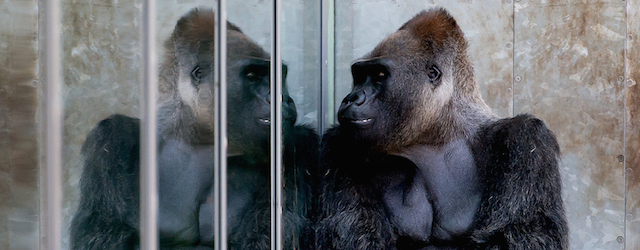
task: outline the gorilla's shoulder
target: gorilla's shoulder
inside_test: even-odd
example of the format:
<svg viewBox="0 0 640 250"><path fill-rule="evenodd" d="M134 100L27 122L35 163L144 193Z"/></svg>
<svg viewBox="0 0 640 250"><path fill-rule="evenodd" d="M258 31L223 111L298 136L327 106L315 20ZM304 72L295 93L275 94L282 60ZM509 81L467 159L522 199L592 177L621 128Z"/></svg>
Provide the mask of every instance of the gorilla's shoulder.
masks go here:
<svg viewBox="0 0 640 250"><path fill-rule="evenodd" d="M140 132L140 123L139 119L119 114L114 114L100 121L97 125L88 135L82 148L82 153L85 155L93 155L91 152L96 150L114 153L119 152L124 154L123 150L128 152L139 144Z"/></svg>
<svg viewBox="0 0 640 250"><path fill-rule="evenodd" d="M524 143L537 144L548 147L554 151L560 151L554 134L546 125L543 121L529 114L521 114L514 117L501 119L490 125L484 131L485 135L492 139L494 141L502 141L509 145L515 145Z"/></svg>
<svg viewBox="0 0 640 250"><path fill-rule="evenodd" d="M314 143L315 141L316 145L319 141L319 136L316 130L310 126L308 125L296 125L294 128L294 134L297 141L306 141L310 143Z"/></svg>
<svg viewBox="0 0 640 250"><path fill-rule="evenodd" d="M479 132L479 143L476 148L476 157L483 158L489 157L502 162L522 162L537 163L535 165L542 163L554 163L550 165L555 165L560 154L560 150L555 135L546 125L543 121L529 114L522 114L514 117L501 119L487 126ZM532 164L516 164L514 165L527 166Z"/></svg>
<svg viewBox="0 0 640 250"><path fill-rule="evenodd" d="M137 132L139 131L140 122L139 119L120 114L114 114L99 122L94 131L102 133L128 133L126 134Z"/></svg>

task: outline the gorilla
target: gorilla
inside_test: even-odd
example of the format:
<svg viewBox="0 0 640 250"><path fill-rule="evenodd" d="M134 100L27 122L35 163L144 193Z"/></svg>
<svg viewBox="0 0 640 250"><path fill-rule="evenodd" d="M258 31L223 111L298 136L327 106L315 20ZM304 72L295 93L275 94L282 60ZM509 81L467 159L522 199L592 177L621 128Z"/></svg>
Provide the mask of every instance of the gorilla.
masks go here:
<svg viewBox="0 0 640 250"><path fill-rule="evenodd" d="M326 131L321 141L322 194L317 202L316 248L322 249L568 249L567 224L561 196L561 182L558 165L559 147L554 135L541 120L526 114L503 119L496 116L482 99L467 54L467 43L456 21L442 8L421 12L384 40L371 52L352 64L353 91L345 97L338 111L339 124Z"/></svg>
<svg viewBox="0 0 640 250"><path fill-rule="evenodd" d="M158 224L161 248L166 249L210 249L213 245L213 209L210 201L213 180L214 114L214 13L210 10L194 9L178 21L172 34L165 44L166 51L159 78L158 131L159 216ZM269 138L270 122L269 55L233 24L227 22L228 144L228 236L230 249L269 249L270 245L270 159ZM121 115L114 115L101 121L89 134L82 148L84 166L80 184L81 194L78 209L71 226L71 249L136 249L139 241L139 120ZM302 236L308 226L307 213L310 207L310 179L317 167L319 139L314 130L306 126L294 125L297 116L294 102L284 87L283 96L284 160L284 236L286 249L295 249L306 237ZM283 65L283 80L286 76L286 65Z"/></svg>

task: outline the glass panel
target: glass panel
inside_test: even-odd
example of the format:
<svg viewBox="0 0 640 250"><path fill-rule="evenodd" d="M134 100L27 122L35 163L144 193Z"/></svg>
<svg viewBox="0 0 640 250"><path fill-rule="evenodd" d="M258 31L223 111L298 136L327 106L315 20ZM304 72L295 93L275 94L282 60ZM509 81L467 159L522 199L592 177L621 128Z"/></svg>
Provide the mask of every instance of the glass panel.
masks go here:
<svg viewBox="0 0 640 250"><path fill-rule="evenodd" d="M322 120L321 108L321 91L322 81L321 77L322 57L321 7L322 1L312 0L282 0L281 35L281 47L282 59L287 66L286 82L284 92L289 94L295 104L283 105L283 113L288 112L287 107L294 108L297 113L295 124L292 120L284 119L283 169L284 179L283 200L284 212L283 216L284 224L283 236L284 240L284 249L308 249L312 242L314 232L310 230L310 222L314 220L312 208L314 193L319 190L314 186L317 182L319 176L317 172L317 154L319 145L317 131Z"/></svg>
<svg viewBox="0 0 640 250"><path fill-rule="evenodd" d="M226 10L229 23L227 42L227 120L228 141L227 164L227 228L229 249L269 249L271 245L271 196L270 187L272 181L270 177L271 149L270 133L273 120L271 114L271 93L270 82L272 35L273 1L250 0L246 1L228 1Z"/></svg>
<svg viewBox="0 0 640 250"><path fill-rule="evenodd" d="M65 113L64 124L64 196L63 249L90 249L136 244L135 228L139 225L137 218L139 196L138 167L140 112L139 103L143 64L140 47L141 5L139 0L110 2L63 1L62 15L64 102Z"/></svg>

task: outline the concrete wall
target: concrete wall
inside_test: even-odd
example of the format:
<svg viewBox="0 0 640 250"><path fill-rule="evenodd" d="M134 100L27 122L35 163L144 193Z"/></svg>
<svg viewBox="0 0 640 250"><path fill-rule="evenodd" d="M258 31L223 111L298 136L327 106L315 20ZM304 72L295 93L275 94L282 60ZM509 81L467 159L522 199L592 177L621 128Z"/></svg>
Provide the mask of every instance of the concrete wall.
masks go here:
<svg viewBox="0 0 640 250"><path fill-rule="evenodd" d="M638 38L640 30L639 1L610 0L600 1L548 0L544 1L518 0L489 1L467 0L446 1L442 0L354 0L336 2L336 104L350 91L351 76L347 65L369 51L380 41L421 10L437 6L445 7L458 21L470 44L469 52L485 100L500 116L510 116L522 113L531 113L544 120L557 136L563 153L561 167L564 189L563 193L571 232L570 241L572 249L624 249L640 249L640 108L640 91L636 83L640 77Z"/></svg>
<svg viewBox="0 0 640 250"><path fill-rule="evenodd" d="M640 0L579 1L477 0L346 0L336 2L335 102L339 103L349 90L351 82L350 63L370 50L381 40L422 9L440 5L447 8L459 22L470 43L470 54L486 102L502 117L527 112L545 120L558 137L563 154L562 167L565 201L570 224L572 249L624 249L640 249L640 88L636 83L640 78ZM139 48L140 0L64 0L63 5L63 56L65 124L64 246L68 246L68 224L77 204L80 169L79 152L86 135L99 120L113 113L137 116L141 58ZM42 85L40 77L39 25L45 21L37 19L45 7L35 0L5 0L0 5L0 170L0 249L37 249L39 242L39 198L38 114ZM300 123L316 123L319 86L320 46L319 0L285 0L283 6L283 58L289 65L288 86L297 104ZM228 1L228 18L268 51L270 46L270 1L266 0ZM158 7L158 45L162 43L179 17L195 6L212 5L210 0L161 0Z"/></svg>
<svg viewBox="0 0 640 250"><path fill-rule="evenodd" d="M8 0L0 2L0 249L34 249L38 248L39 214L38 177L39 172L37 111L38 107L38 91L40 87L38 75L39 54L38 49L38 2L34 0Z"/></svg>

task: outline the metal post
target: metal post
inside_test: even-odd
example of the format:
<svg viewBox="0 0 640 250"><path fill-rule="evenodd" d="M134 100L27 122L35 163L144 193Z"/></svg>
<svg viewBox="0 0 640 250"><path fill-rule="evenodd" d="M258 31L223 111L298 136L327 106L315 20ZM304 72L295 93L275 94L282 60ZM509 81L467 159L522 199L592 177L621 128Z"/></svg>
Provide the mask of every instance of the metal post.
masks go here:
<svg viewBox="0 0 640 250"><path fill-rule="evenodd" d="M46 41L45 54L45 110L44 114L45 122L46 179L45 190L46 194L45 217L43 219L46 241L45 239L44 249L55 250L61 249L62 227L61 228L62 205L62 130L63 110L62 106L61 49L61 27L60 4L60 0L46 0L46 7L45 37Z"/></svg>
<svg viewBox="0 0 640 250"><path fill-rule="evenodd" d="M333 64L334 66L334 0L321 0L321 55L322 59L321 68L321 87L319 92L318 125L318 132L323 133L330 125L335 123L335 108L334 99L335 93Z"/></svg>
<svg viewBox="0 0 640 250"><path fill-rule="evenodd" d="M142 12L143 19L142 30L142 35L143 41L142 46L144 79L141 88L141 97L140 101L141 113L141 124L140 170L140 248L143 250L153 250L158 249L159 240L158 242L157 221L158 211L157 162L156 110L157 84L158 79L156 58L157 58L155 43L156 33L156 0L144 0Z"/></svg>
<svg viewBox="0 0 640 250"><path fill-rule="evenodd" d="M271 250L282 250L282 168L282 73L282 65L280 41L280 30L281 0L274 0L272 35L270 74L271 125L271 134L270 138L271 142L271 233Z"/></svg>
<svg viewBox="0 0 640 250"><path fill-rule="evenodd" d="M215 88L217 99L215 110L217 112L214 119L214 123L216 127L215 160L214 197L214 220L219 223L215 223L214 234L215 250L227 250L227 215L226 211L227 207L227 140L227 86L226 75L227 33L226 0L218 0L216 19L215 36L216 65L215 72L217 76L217 88Z"/></svg>

